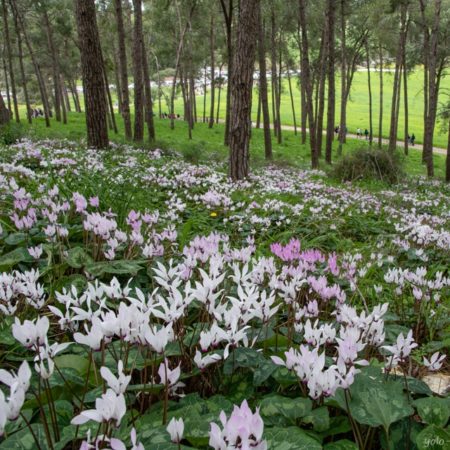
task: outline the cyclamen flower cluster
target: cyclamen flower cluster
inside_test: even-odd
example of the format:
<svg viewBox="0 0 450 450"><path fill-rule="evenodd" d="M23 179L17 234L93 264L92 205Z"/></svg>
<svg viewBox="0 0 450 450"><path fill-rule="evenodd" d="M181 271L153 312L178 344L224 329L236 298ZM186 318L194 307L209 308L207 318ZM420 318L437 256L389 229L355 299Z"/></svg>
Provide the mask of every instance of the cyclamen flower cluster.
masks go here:
<svg viewBox="0 0 450 450"><path fill-rule="evenodd" d="M246 400L244 400L240 407L235 406L228 420L226 414L222 411L219 418L222 426L222 429L214 422L210 424L211 428L210 433L209 445L215 450L229 450L233 449L250 450L267 450L267 443L263 438L264 424L258 409L253 414L250 409Z"/></svg>

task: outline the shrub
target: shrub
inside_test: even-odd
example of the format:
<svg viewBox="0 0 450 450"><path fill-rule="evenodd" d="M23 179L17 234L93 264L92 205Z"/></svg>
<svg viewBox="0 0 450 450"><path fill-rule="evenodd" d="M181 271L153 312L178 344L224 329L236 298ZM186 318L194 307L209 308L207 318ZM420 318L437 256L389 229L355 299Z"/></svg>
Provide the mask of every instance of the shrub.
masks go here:
<svg viewBox="0 0 450 450"><path fill-rule="evenodd" d="M403 162L398 152L392 153L382 149L360 149L345 156L335 166L332 173L335 177L343 181L351 181L369 179L374 179L383 181L391 184L398 183L404 174L403 167Z"/></svg>
<svg viewBox="0 0 450 450"><path fill-rule="evenodd" d="M4 125L0 127L0 144L9 145L14 144L21 140L24 134L23 128L20 124L13 122Z"/></svg>
<svg viewBox="0 0 450 450"><path fill-rule="evenodd" d="M182 152L184 160L186 161L194 164L198 164L201 158L204 148L204 147L200 142L200 146L197 142L196 144L187 145L183 148Z"/></svg>

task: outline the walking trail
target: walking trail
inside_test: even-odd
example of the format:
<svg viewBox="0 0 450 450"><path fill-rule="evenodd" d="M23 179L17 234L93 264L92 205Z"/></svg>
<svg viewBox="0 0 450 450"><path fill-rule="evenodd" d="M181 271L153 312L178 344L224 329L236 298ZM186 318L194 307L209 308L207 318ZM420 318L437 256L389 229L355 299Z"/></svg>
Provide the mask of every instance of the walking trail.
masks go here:
<svg viewBox="0 0 450 450"><path fill-rule="evenodd" d="M438 154L446 155L447 151L446 149L437 147L433 147L433 153ZM420 144L413 145L409 144L408 148L413 150L422 151L424 147ZM282 130L291 131L295 131L294 126L286 125L281 125ZM347 133L347 138L358 139L358 137L354 134ZM397 146L401 148L404 144L404 141L397 141ZM389 143L388 139L383 138L382 141L383 144L387 144ZM373 135L373 142L378 141L378 137ZM256 122L252 122L253 127L256 127ZM358 140L365 141L365 137L363 137ZM273 123L269 126L273 129ZM297 130L300 132L300 128L298 126ZM325 130L323 134L327 134ZM308 128L307 131L308 133Z"/></svg>

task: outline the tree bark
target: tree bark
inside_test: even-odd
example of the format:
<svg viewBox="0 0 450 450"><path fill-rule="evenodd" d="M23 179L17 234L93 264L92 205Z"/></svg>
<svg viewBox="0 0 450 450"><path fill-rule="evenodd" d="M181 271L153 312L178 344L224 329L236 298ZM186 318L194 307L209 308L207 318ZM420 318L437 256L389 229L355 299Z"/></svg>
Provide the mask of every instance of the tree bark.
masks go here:
<svg viewBox="0 0 450 450"><path fill-rule="evenodd" d="M215 51L214 53L215 47L214 20L214 14L211 14L210 39L210 55L211 73L210 82L211 80L210 106L209 123L208 127L212 128L214 124L215 99Z"/></svg>
<svg viewBox="0 0 450 450"><path fill-rule="evenodd" d="M142 52L143 44L142 17L142 0L133 0L134 20L133 43L133 67L134 89L134 112L135 116L134 121L134 135L133 140L136 142L142 142L144 133L144 93Z"/></svg>
<svg viewBox="0 0 450 450"><path fill-rule="evenodd" d="M370 69L370 64L369 45L367 37L365 43L366 50L366 54L367 76L368 85L369 103L369 144L372 145L373 139L373 117L372 94L371 76Z"/></svg>
<svg viewBox="0 0 450 450"><path fill-rule="evenodd" d="M335 9L334 0L327 0L327 6L328 38L328 59L327 70L328 92L327 117L326 145L325 154L325 159L328 164L331 164L332 160L332 145L334 137L335 107L335 100L336 96L335 91L335 78L334 74L335 70Z"/></svg>
<svg viewBox="0 0 450 450"><path fill-rule="evenodd" d="M327 21L325 24L321 47L322 47L322 54L320 59L320 63L318 85L318 105L316 119L316 148L317 156L322 157L323 124L324 113L325 107L325 85L327 72L326 68L327 57L328 25Z"/></svg>
<svg viewBox="0 0 450 450"><path fill-rule="evenodd" d="M118 35L118 42L119 62L121 98L121 112L124 123L125 133L126 139L131 140L132 138L132 131L130 111L130 103L128 85L128 79L127 60L125 40L125 32L122 8L122 0L115 0L115 9Z"/></svg>
<svg viewBox="0 0 450 450"><path fill-rule="evenodd" d="M0 91L0 125L4 125L10 122L10 111L7 109Z"/></svg>
<svg viewBox="0 0 450 450"><path fill-rule="evenodd" d="M220 0L225 20L227 48L228 75L227 88L225 128L224 141L224 145L228 146L230 142L231 99L231 82L230 82L233 69L233 55L232 34L233 12L233 0L228 0L228 9L225 4L225 0Z"/></svg>
<svg viewBox="0 0 450 450"><path fill-rule="evenodd" d="M448 136L447 150L446 161L446 182L450 182L450 121L449 119Z"/></svg>
<svg viewBox="0 0 450 450"><path fill-rule="evenodd" d="M7 56L9 71L10 80L13 102L14 110L14 114L16 122L20 123L20 118L18 106L17 94L15 80L14 70L13 66L11 45L9 33L8 18L8 14L7 9L6 0L2 0L3 18L3 22L4 26L3 30L6 47L7 52Z"/></svg>
<svg viewBox="0 0 450 450"><path fill-rule="evenodd" d="M399 113L398 108L400 95L401 77L402 61L404 48L406 41L406 26L407 4L403 2L400 7L400 32L397 49L395 68L391 109L391 116L389 140L389 151L394 152L397 145L397 139L398 121Z"/></svg>
<svg viewBox="0 0 450 450"><path fill-rule="evenodd" d="M342 153L342 149L343 145L346 141L346 135L347 131L346 122L346 96L347 88L346 83L347 69L346 65L347 60L346 49L346 20L345 16L346 0L341 0L340 8L341 16L341 96L340 115L339 136L338 155L340 156Z"/></svg>
<svg viewBox="0 0 450 450"><path fill-rule="evenodd" d="M145 103L144 105L145 119L147 126L149 138L149 141L152 142L155 140L155 131L153 115L153 103L151 91L151 84L148 66L148 62L147 57L145 43L143 42L142 54L143 60L143 73L144 83Z"/></svg>
<svg viewBox="0 0 450 450"><path fill-rule="evenodd" d="M249 145L251 125L251 108L254 64L256 45L256 37L258 33L258 16L256 12L259 7L259 0L249 0L242 2L238 22L236 43L230 87L231 87L230 142L229 175L234 180L241 180L247 177L249 173Z"/></svg>
<svg viewBox="0 0 450 450"><path fill-rule="evenodd" d="M381 43L379 45L379 62L380 66L379 91L379 113L378 136L378 148L382 149L383 129L383 89L384 85L383 80L383 51Z"/></svg>
<svg viewBox="0 0 450 450"><path fill-rule="evenodd" d="M438 96L438 88L442 71L438 69L437 61L438 55L438 45L441 8L441 0L434 0L434 7L433 23L430 37L428 63L428 84L427 88L428 98L428 110L425 123L423 148L423 152L427 169L427 173L428 177L434 177L433 146L433 138L436 119Z"/></svg>
<svg viewBox="0 0 450 450"><path fill-rule="evenodd" d="M265 158L269 160L273 158L272 151L272 146L270 126L270 119L268 101L267 73L266 60L265 37L264 26L261 9L259 10L258 31L258 54L260 75L259 80L260 89L259 90L259 96L261 100L261 104L263 119L264 142L265 148Z"/></svg>
<svg viewBox="0 0 450 450"><path fill-rule="evenodd" d="M43 11L43 19L47 37L47 43L52 63L54 98L55 117L58 122L62 121L61 120L61 95L60 82L58 57L54 43L53 35L53 31L51 26L47 11L44 6Z"/></svg>
<svg viewBox="0 0 450 450"><path fill-rule="evenodd" d="M293 95L292 82L290 72L291 69L289 65L287 68L288 80L289 93L290 97L292 114L293 115L294 131L294 135L297 135L297 126L296 115L294 99Z"/></svg>
<svg viewBox="0 0 450 450"><path fill-rule="evenodd" d="M46 87L39 64L37 60L30 42L22 16L18 12L15 2L12 2L11 5L17 18L18 18L18 22L26 44L35 72L38 83L40 93L43 106L45 121L47 127L50 127L49 112L49 106Z"/></svg>
<svg viewBox="0 0 450 450"><path fill-rule="evenodd" d="M14 25L15 31L17 38L18 54L19 60L19 64L21 76L21 82L25 100L27 111L27 118L29 123L32 124L32 113L31 108L28 91L27 83L24 66L23 55L23 51L22 38L19 26L16 11L12 5L11 9L13 13ZM10 6L12 1L10 0Z"/></svg>
<svg viewBox="0 0 450 450"><path fill-rule="evenodd" d="M305 93L306 111L309 121L309 132L311 155L311 165L313 169L318 168L318 157L315 139L316 135L313 107L313 90L311 82L309 55L309 50L306 15L306 5L305 0L299 0L299 19L301 28L302 54L301 66L302 80L305 86Z"/></svg>
<svg viewBox="0 0 450 450"><path fill-rule="evenodd" d="M107 117L107 109L105 93L105 83L103 74L102 59L102 55L96 17L95 0L76 0L76 19L78 32L81 61L86 116L87 132L87 141L89 146L97 148L107 148L109 144L108 138Z"/></svg>

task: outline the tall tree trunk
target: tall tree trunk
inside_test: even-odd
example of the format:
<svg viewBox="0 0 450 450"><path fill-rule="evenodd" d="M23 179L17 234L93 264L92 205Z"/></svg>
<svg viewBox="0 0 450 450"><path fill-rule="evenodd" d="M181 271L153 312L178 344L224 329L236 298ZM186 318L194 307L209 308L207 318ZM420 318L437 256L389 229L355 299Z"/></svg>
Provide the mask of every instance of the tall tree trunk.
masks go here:
<svg viewBox="0 0 450 450"><path fill-rule="evenodd" d="M366 56L367 74L369 101L369 144L372 145L373 139L373 117L372 94L371 76L370 69L370 62L369 45L367 37L365 42L366 52Z"/></svg>
<svg viewBox="0 0 450 450"><path fill-rule="evenodd" d="M58 57L54 43L53 35L53 31L51 27L49 19L48 14L44 7L43 12L44 25L46 31L47 39L47 43L52 63L54 98L55 117L58 122L62 121L61 120L61 95L59 70L59 66Z"/></svg>
<svg viewBox="0 0 450 450"><path fill-rule="evenodd" d="M233 51L232 34L233 12L234 7L233 4L233 0L228 0L228 9L224 0L220 0L225 20L227 51L228 78L227 85L226 111L225 124L224 145L228 146L230 142L231 99L231 91L230 84L231 76L233 69Z"/></svg>
<svg viewBox="0 0 450 450"><path fill-rule="evenodd" d="M320 64L318 84L318 104L316 120L316 130L317 135L316 140L316 150L318 157L322 156L323 125L324 112L325 108L325 91L326 73L327 52L328 30L328 24L326 21L322 38L322 44L321 42L322 54L320 60Z"/></svg>
<svg viewBox="0 0 450 450"><path fill-rule="evenodd" d="M58 88L60 91L61 107L63 124L67 124L67 113L66 106L63 89L64 89L63 81L61 73L60 74L58 82Z"/></svg>
<svg viewBox="0 0 450 450"><path fill-rule="evenodd" d="M71 107L69 95L66 82L64 77L61 73L61 79L63 94L64 99L66 106L67 112L72 112L72 107Z"/></svg>
<svg viewBox="0 0 450 450"><path fill-rule="evenodd" d="M306 8L306 4L305 0L299 0L299 18L301 29L302 39L301 37L302 45L302 56L301 65L302 79L305 86L305 92L306 110L309 121L309 131L311 154L311 165L313 169L318 168L318 157L316 144L315 140L316 134L313 107L313 89L311 81L309 57L309 48L307 31Z"/></svg>
<svg viewBox="0 0 450 450"><path fill-rule="evenodd" d="M119 60L117 54L117 53L113 46L112 54L113 54L114 75L115 83L115 89L117 97L118 109L119 114L122 116L122 105L123 101L122 96L122 88L120 78Z"/></svg>
<svg viewBox="0 0 450 450"><path fill-rule="evenodd" d="M261 111L262 107L261 96L260 87L259 85L257 89L258 93L258 105L257 110L256 123L255 127L258 129L260 129L261 125Z"/></svg>
<svg viewBox="0 0 450 450"><path fill-rule="evenodd" d="M438 57L438 47L439 31L441 8L441 0L434 0L434 8L433 23L430 36L428 64L428 112L426 118L424 133L423 151L427 168L427 173L428 177L434 177L433 149L433 138L436 119L438 96L438 88L440 80L440 75L443 71L438 69L437 59Z"/></svg>
<svg viewBox="0 0 450 450"><path fill-rule="evenodd" d="M3 18L3 22L4 26L3 30L6 47L7 53L7 57L9 68L9 72L11 88L14 108L14 114L16 122L20 123L20 118L18 106L17 94L15 80L15 74L13 66L11 45L9 33L8 17L8 13L7 9L6 0L2 0Z"/></svg>
<svg viewBox="0 0 450 450"><path fill-rule="evenodd" d="M426 6L428 2L425 0L419 0L419 2L421 17L423 33L423 58L424 72L423 95L424 101L423 124L423 128L425 132L426 126L429 106L428 105L429 103L428 98L429 94L428 90L429 86L429 67L430 39L429 29L427 24L426 11ZM426 161L426 153L425 146L423 146L422 157L422 162L425 163Z"/></svg>
<svg viewBox="0 0 450 450"><path fill-rule="evenodd" d="M210 101L209 128L212 128L214 124L215 99L215 51L214 53L215 47L214 20L214 14L211 14L210 39L210 54L211 74L210 78L211 84Z"/></svg>
<svg viewBox="0 0 450 450"><path fill-rule="evenodd" d="M383 51L381 43L379 45L379 62L380 68L379 83L379 114L378 137L378 148L381 149L383 140L383 89L384 85L383 80L383 72L384 68L383 63Z"/></svg>
<svg viewBox="0 0 450 450"><path fill-rule="evenodd" d="M105 93L107 101L108 108L110 121L110 127L114 132L116 135L118 132L117 123L116 123L114 107L113 105L108 78L107 69L103 56L103 52L102 54L102 59L101 63L103 68L103 73L105 85Z"/></svg>
<svg viewBox="0 0 450 450"><path fill-rule="evenodd" d="M107 108L105 94L105 85L103 73L102 60L102 55L96 17L95 0L75 0L76 19L78 32L81 61L87 128L87 141L89 146L97 148L107 148L109 144L108 139L107 116Z"/></svg>
<svg viewBox="0 0 450 450"><path fill-rule="evenodd" d="M11 5L18 20L19 25L29 53L35 72L38 83L40 93L43 106L46 125L48 127L50 127L50 122L49 118L50 114L50 110L49 105L46 87L39 64L37 60L27 33L25 24L22 16L20 15L15 2L12 2Z"/></svg>
<svg viewBox="0 0 450 450"><path fill-rule="evenodd" d="M11 114L10 115L10 111L7 109L0 91L0 126L9 123Z"/></svg>
<svg viewBox="0 0 450 450"><path fill-rule="evenodd" d="M155 129L154 125L153 112L153 103L151 89L151 84L149 72L146 48L143 40L142 56L143 60L143 74L144 86L145 102L144 107L145 115L145 119L147 126L149 138L149 141L152 142L155 140Z"/></svg>
<svg viewBox="0 0 450 450"><path fill-rule="evenodd" d="M119 63L121 86L121 97L122 101L121 106L121 112L124 123L125 133L126 139L131 140L132 138L132 131L130 111L130 102L128 86L128 79L127 60L125 40L125 32L122 9L122 0L115 0L115 7L117 27L118 33L117 32L118 41Z"/></svg>
<svg viewBox="0 0 450 450"><path fill-rule="evenodd" d="M389 139L389 151L394 152L397 145L397 139L398 121L399 113L398 108L399 104L401 80L401 75L403 51L406 41L406 26L407 4L403 2L400 7L401 8L400 15L400 31L397 49L395 68L391 109L391 115Z"/></svg>
<svg viewBox="0 0 450 450"><path fill-rule="evenodd" d="M409 149L408 150L409 142L409 115L408 92L408 87L407 83L408 77L406 66L406 56L404 51L403 60L403 83L404 91L403 89L404 101L404 134L405 132L404 139L404 151L405 155L408 155Z"/></svg>
<svg viewBox="0 0 450 450"><path fill-rule="evenodd" d="M272 41L270 56L271 54L271 72L273 107L273 126L275 135L277 138L278 143L281 143L281 136L279 124L280 123L279 96L280 96L278 80L277 62L276 41L276 32L275 11L272 5L271 14L271 43Z"/></svg>
<svg viewBox="0 0 450 450"><path fill-rule="evenodd" d="M82 113L80 100L75 81L73 80L69 80L69 87L72 94L73 99L75 107L75 109L77 113Z"/></svg>
<svg viewBox="0 0 450 450"><path fill-rule="evenodd" d="M325 159L328 164L331 164L332 160L332 145L334 137L335 107L335 74L334 76L335 68L335 9L334 0L327 0L327 7L328 41L328 57L327 70L328 92L327 117L326 147L325 152Z"/></svg>
<svg viewBox="0 0 450 450"><path fill-rule="evenodd" d="M339 136L338 155L340 156L342 153L342 149L343 145L346 141L347 126L346 125L346 96L347 88L346 84L347 64L346 41L346 19L345 14L346 4L346 0L340 0L341 25L340 23L341 29L341 96L340 115Z"/></svg>
<svg viewBox="0 0 450 450"><path fill-rule="evenodd" d="M223 63L222 63L219 70L219 77L220 81L218 91L217 111L216 114L216 123L219 123L219 117L221 101L221 95L223 82L222 81L222 71Z"/></svg>
<svg viewBox="0 0 450 450"><path fill-rule="evenodd" d="M297 135L297 126L296 115L294 99L290 71L290 66L287 67L288 80L289 96L290 94L291 107L293 118L294 130L294 134Z"/></svg>
<svg viewBox="0 0 450 450"><path fill-rule="evenodd" d="M447 152L446 159L446 175L445 180L446 178L446 182L450 182L450 121L449 119L448 134Z"/></svg>
<svg viewBox="0 0 450 450"><path fill-rule="evenodd" d="M134 135L133 140L136 142L143 142L144 126L144 88L143 77L142 54L143 42L142 19L142 0L133 0L134 18L133 47L133 67L134 89L134 112L135 116L134 125Z"/></svg>
<svg viewBox="0 0 450 450"><path fill-rule="evenodd" d="M2 59L4 75L5 80L5 84L7 100L8 109L11 115L13 114L12 111L12 106L10 94L9 79L7 64L5 58L3 57Z"/></svg>
<svg viewBox="0 0 450 450"><path fill-rule="evenodd" d="M251 126L251 111L253 76L256 42L256 37L258 33L258 18L259 0L248 0L240 4L240 13L238 21L236 44L230 87L231 87L230 144L229 175L234 180L240 180L246 178L249 173L249 145Z"/></svg>
<svg viewBox="0 0 450 450"><path fill-rule="evenodd" d="M27 83L24 66L23 57L23 51L22 38L19 26L18 21L17 15L13 6L12 5L11 9L13 13L14 25L15 31L17 38L18 55L19 59L19 63L21 78L21 82L25 100L27 112L27 118L29 123L32 124L32 112L29 97ZM12 0L10 0L11 5Z"/></svg>
<svg viewBox="0 0 450 450"><path fill-rule="evenodd" d="M204 76L203 95L203 107L202 122L205 123L206 123L206 107L207 87L207 73L206 64L205 62L204 71Z"/></svg>
<svg viewBox="0 0 450 450"><path fill-rule="evenodd" d="M259 18L258 23L258 54L260 74L259 81L259 96L261 100L261 104L263 119L264 142L265 148L265 158L269 160L273 158L272 151L272 146L270 126L270 119L268 101L267 71L266 62L265 33L261 10L259 8L258 14Z"/></svg>

